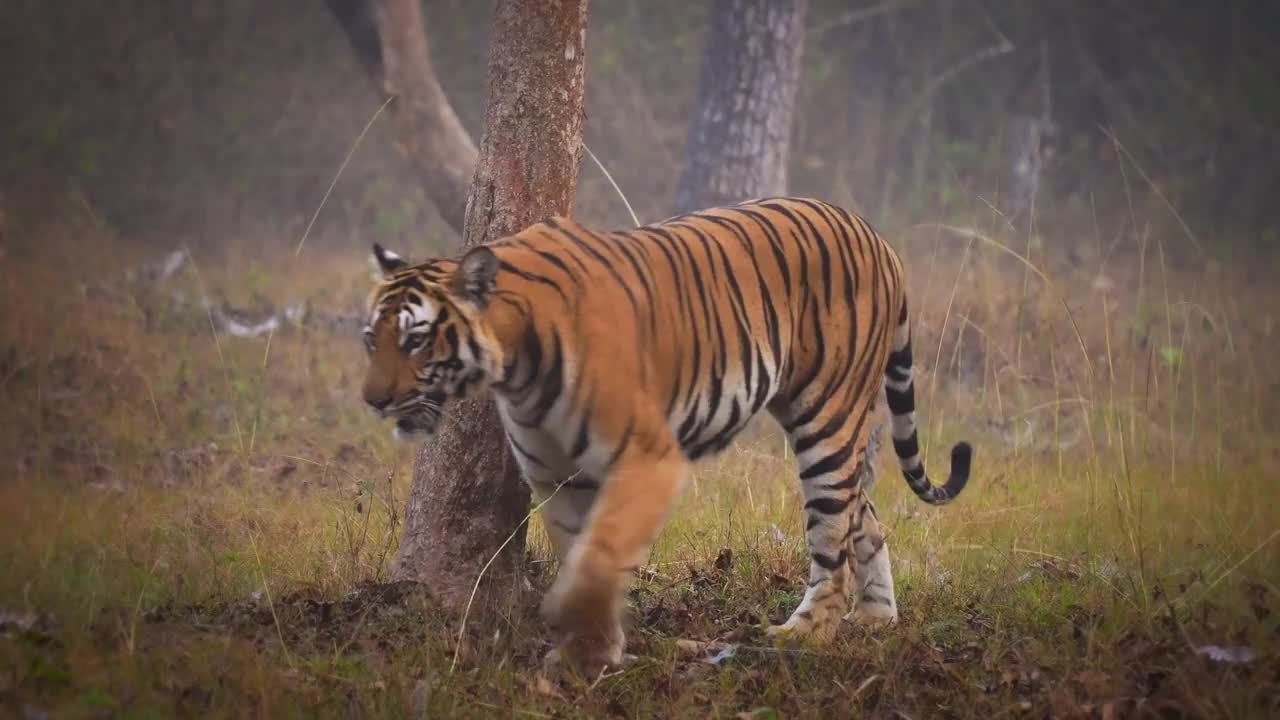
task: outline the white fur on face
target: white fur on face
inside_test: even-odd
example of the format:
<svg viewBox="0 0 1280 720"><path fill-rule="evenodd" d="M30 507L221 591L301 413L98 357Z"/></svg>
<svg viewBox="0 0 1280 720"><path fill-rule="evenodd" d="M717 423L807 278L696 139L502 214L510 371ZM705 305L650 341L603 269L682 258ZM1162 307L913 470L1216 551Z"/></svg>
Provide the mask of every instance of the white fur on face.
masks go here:
<svg viewBox="0 0 1280 720"><path fill-rule="evenodd" d="M436 304L429 300L424 300L421 304L413 303L407 303L403 305L398 315L398 324L399 330L403 334L412 329L424 327L435 321L439 314Z"/></svg>
<svg viewBox="0 0 1280 720"><path fill-rule="evenodd" d="M428 299L421 299L417 302L404 302L396 313L396 323L399 336L402 340L412 330L423 330L437 319L439 313L439 309L436 303ZM377 325L378 321L387 308L385 303L378 303L372 310L365 331L370 333Z"/></svg>

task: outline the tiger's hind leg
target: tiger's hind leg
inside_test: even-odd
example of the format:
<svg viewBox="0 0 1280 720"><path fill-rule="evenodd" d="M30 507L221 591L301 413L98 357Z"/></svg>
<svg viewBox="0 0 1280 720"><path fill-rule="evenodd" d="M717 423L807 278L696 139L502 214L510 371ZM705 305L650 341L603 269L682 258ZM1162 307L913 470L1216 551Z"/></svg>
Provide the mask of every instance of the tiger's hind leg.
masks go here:
<svg viewBox="0 0 1280 720"><path fill-rule="evenodd" d="M854 607L844 619L862 624L875 625L887 624L897 621L897 607L887 548L874 506L866 494L864 473L864 487L860 487L851 518L849 542L849 551L853 561L856 582Z"/></svg>
<svg viewBox="0 0 1280 720"><path fill-rule="evenodd" d="M851 538L855 533L854 521L861 506L857 501L862 497L859 464L864 453L865 437L855 437L855 424L848 415L844 421L833 421L820 415L798 426L788 426L785 414L776 414L787 429L791 443L796 452L805 503L806 537L811 559L808 588L800 604L785 623L768 628L769 635L810 636L821 643L833 635L846 611L855 580L850 565Z"/></svg>

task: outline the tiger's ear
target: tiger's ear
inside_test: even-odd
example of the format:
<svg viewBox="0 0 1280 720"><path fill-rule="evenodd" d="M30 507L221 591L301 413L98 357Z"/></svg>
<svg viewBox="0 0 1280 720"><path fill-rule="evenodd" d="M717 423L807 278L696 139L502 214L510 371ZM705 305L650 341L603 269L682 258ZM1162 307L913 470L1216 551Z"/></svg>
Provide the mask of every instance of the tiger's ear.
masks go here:
<svg viewBox="0 0 1280 720"><path fill-rule="evenodd" d="M489 294L493 289L499 266L498 258L489 247L479 246L468 251L461 260L452 278L452 290L455 295L482 308L487 304Z"/></svg>
<svg viewBox="0 0 1280 720"><path fill-rule="evenodd" d="M372 263L377 271L381 273L381 277L375 277L376 280L381 280L386 278L408 265L407 261L399 255L382 247L379 243L373 243Z"/></svg>

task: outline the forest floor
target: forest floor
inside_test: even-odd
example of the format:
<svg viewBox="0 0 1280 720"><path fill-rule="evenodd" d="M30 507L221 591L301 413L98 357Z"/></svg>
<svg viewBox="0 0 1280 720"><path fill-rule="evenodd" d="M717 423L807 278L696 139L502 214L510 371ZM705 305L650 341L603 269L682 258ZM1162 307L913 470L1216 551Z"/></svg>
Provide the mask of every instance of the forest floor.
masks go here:
<svg viewBox="0 0 1280 720"><path fill-rule="evenodd" d="M844 628L828 646L773 646L759 628L784 619L801 597L807 573L797 481L782 439L766 426L700 467L631 598L628 650L639 657L621 671L590 678L541 671L549 637L534 610L554 571L535 515L526 572L534 592L494 592L464 617L437 608L427 588L388 581L413 459L361 405L357 392L364 362L356 325L370 281L363 256L316 248L238 246L163 267L168 248L124 243L86 217L32 228L0 252L0 714L17 717L179 716L600 717L1259 717L1280 715L1280 473L1275 266L1172 265L1154 245L1053 266L1048 286L1007 255L914 235L901 241L917 292L919 404L930 467L942 474L951 442L968 438L977 448L973 481L958 502L936 510L914 500L884 452L873 496L888 531L902 619L891 629ZM304 298L309 314L270 333L238 338L257 320Z"/></svg>

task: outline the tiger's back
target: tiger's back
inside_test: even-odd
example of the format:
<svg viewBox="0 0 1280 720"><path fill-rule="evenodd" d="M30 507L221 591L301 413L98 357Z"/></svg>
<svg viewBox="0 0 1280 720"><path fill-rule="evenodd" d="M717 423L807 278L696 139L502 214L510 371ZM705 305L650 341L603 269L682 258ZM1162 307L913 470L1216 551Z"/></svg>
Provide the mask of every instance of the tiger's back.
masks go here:
<svg viewBox="0 0 1280 720"><path fill-rule="evenodd" d="M529 314L542 336L544 357L557 337L574 368L564 382L578 391L566 394L581 414L591 404L593 425L610 424L620 434L639 406L664 422L685 454L692 460L725 447L754 414L767 407L793 421L806 419L792 407L821 405L832 412L854 413L860 396L879 391L876 382L845 383L842 376L873 378L888 356L894 328L889 319L898 317L905 303L900 262L894 252L866 222L832 206L812 200L777 199L692 214L622 233L598 233L570 220L556 219L533 226L493 248L501 261L513 269L513 290L532 301ZM617 417L602 405L620 405Z"/></svg>

